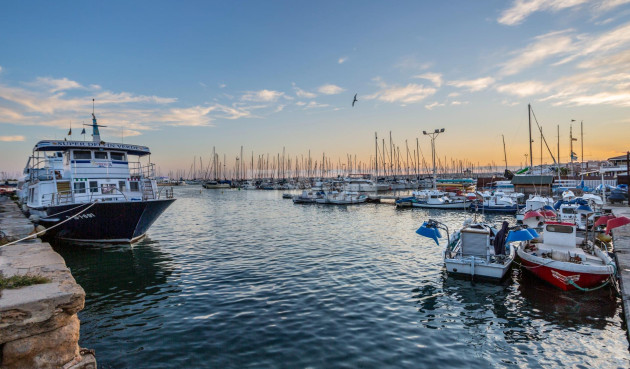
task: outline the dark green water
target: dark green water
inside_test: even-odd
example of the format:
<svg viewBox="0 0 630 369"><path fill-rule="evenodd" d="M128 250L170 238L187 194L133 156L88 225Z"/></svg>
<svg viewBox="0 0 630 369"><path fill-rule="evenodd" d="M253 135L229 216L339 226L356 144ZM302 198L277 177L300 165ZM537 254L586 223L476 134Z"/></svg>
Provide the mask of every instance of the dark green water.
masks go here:
<svg viewBox="0 0 630 369"><path fill-rule="evenodd" d="M478 283L445 276L440 247L414 233L430 215L457 229L470 214L436 210L396 210L393 206L371 204L343 207L294 204L275 191L202 190L193 186L175 189L177 200L151 228L146 239L132 246L88 247L56 246L86 293L86 307L81 313L81 346L95 349L100 368L401 368L576 367L581 368L630 367L628 345L622 325L620 301L607 288L590 294L560 292L515 268L503 284ZM486 216L487 220L500 224L507 216Z"/></svg>

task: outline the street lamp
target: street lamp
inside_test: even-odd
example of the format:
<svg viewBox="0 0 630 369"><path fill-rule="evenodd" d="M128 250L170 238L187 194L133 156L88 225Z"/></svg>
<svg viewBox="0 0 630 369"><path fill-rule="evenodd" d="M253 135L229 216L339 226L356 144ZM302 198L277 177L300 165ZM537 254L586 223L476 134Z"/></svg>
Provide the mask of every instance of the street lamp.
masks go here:
<svg viewBox="0 0 630 369"><path fill-rule="evenodd" d="M435 129L434 132L428 133L425 131L423 131L423 135L426 135L431 137L432 161L433 161L433 190L437 189L436 176L436 164L435 143L435 138L441 133L445 132L445 128L440 128L442 129Z"/></svg>

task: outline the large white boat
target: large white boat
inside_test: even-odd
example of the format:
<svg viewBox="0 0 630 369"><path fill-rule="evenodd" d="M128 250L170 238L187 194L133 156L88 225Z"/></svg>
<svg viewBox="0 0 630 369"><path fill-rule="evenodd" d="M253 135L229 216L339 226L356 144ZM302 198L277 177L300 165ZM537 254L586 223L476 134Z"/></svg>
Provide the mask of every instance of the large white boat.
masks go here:
<svg viewBox="0 0 630 369"><path fill-rule="evenodd" d="M153 223L173 201L172 188L163 187L158 189L154 173L154 164L149 162L141 163L141 158L148 157L151 153L148 147L118 143L101 142L97 121L93 113L93 141L72 141L46 140L38 142L33 149L33 155L29 158L25 172L28 176L27 183L27 208L35 220L50 229L46 234L70 242L87 242L124 243L133 242L142 238Z"/></svg>
<svg viewBox="0 0 630 369"><path fill-rule="evenodd" d="M448 227L440 222L429 219L415 232L425 237L432 238L439 244L438 239L442 237L438 229L446 230L448 243L443 251L443 257L447 272L451 274L456 274L471 277L480 277L489 279L500 280L505 277L515 257L515 248L506 243L506 238L508 234L508 223L504 221L500 231L485 223L474 223L470 220L466 221L461 229L449 236Z"/></svg>

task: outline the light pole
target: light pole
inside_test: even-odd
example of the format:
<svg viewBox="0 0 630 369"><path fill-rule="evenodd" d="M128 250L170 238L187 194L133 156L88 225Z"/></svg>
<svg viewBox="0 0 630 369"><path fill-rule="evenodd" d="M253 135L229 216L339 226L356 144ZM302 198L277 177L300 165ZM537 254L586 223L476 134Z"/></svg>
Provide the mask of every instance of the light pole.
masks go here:
<svg viewBox="0 0 630 369"><path fill-rule="evenodd" d="M433 190L437 189L436 176L436 163L435 142L435 138L441 133L445 132L445 128L440 128L442 129L435 129L434 132L429 132L423 131L423 134L431 137L432 160L433 162Z"/></svg>

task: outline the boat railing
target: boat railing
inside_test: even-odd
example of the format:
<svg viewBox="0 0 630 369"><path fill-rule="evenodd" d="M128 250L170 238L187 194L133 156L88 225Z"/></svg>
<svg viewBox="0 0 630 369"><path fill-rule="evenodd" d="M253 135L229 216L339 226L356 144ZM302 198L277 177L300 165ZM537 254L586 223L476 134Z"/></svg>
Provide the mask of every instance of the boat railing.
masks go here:
<svg viewBox="0 0 630 369"><path fill-rule="evenodd" d="M172 199L174 196L173 191L173 187L171 186L164 186L160 188L157 195L157 199L160 199L162 194L162 191L164 191L164 195L166 199Z"/></svg>
<svg viewBox="0 0 630 369"><path fill-rule="evenodd" d="M140 162L129 162L130 175L134 177L149 178L155 178L155 164L151 163L144 165Z"/></svg>
<svg viewBox="0 0 630 369"><path fill-rule="evenodd" d="M66 190L53 193L43 194L42 197L42 205L60 205L73 204L78 197L85 197L79 195L83 195L87 192L80 192L72 190ZM124 192L116 188L109 188L107 193L98 193L98 187L92 187L81 191L88 191L89 195L86 202L89 203L97 201L128 201L128 199Z"/></svg>

